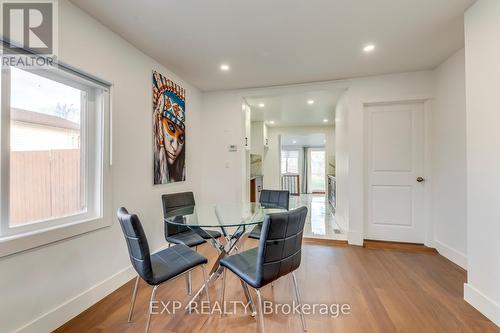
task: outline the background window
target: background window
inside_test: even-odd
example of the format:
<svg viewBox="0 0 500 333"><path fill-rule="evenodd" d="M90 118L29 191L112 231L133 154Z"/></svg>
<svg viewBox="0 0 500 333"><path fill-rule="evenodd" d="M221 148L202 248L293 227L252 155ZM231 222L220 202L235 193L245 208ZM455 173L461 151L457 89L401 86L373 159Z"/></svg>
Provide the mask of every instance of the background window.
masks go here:
<svg viewBox="0 0 500 333"><path fill-rule="evenodd" d="M281 153L281 173L284 174L298 174L299 170L299 151L297 150L282 150Z"/></svg>
<svg viewBox="0 0 500 333"><path fill-rule="evenodd" d="M309 161L310 165L309 169L310 171L310 187L309 192L313 193L316 192L325 192L326 180L325 169L326 171L326 154L324 150L320 149L310 149L309 151L310 157Z"/></svg>
<svg viewBox="0 0 500 333"><path fill-rule="evenodd" d="M85 175L83 165L85 165L85 143L81 144L82 121L87 111L85 107L87 96L86 92L64 84L20 69L11 68L10 147L10 162L9 225L14 226L77 214L86 211L86 204L83 196L85 184Z"/></svg>
<svg viewBox="0 0 500 333"><path fill-rule="evenodd" d="M109 94L108 89L82 77L59 69L29 71L16 68L5 68L2 72L2 85L1 160L2 164L1 185L1 235L11 235L65 224L92 220L102 216L101 200L102 196L103 122L104 106Z"/></svg>

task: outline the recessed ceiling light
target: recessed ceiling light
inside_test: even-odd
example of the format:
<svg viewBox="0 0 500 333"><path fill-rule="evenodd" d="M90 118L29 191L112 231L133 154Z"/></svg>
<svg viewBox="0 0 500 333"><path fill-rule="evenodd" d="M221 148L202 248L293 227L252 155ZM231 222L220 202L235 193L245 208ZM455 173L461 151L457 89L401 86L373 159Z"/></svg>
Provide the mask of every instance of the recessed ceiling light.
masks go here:
<svg viewBox="0 0 500 333"><path fill-rule="evenodd" d="M298 142L295 140L293 140L293 144L296 144Z"/></svg>
<svg viewBox="0 0 500 333"><path fill-rule="evenodd" d="M306 102L310 105L314 104L314 100L309 100Z"/></svg>
<svg viewBox="0 0 500 333"><path fill-rule="evenodd" d="M324 123L328 122L328 119L324 118L326 119L323 119L323 122L326 122Z"/></svg>
<svg viewBox="0 0 500 333"><path fill-rule="evenodd" d="M222 64L221 66L220 64L220 69L223 71L229 71L230 67L228 64Z"/></svg>
<svg viewBox="0 0 500 333"><path fill-rule="evenodd" d="M260 103L259 106L260 108L264 108L265 106L265 104L264 103Z"/></svg>
<svg viewBox="0 0 500 333"><path fill-rule="evenodd" d="M271 124L275 124L275 121L272 120L268 122Z"/></svg>
<svg viewBox="0 0 500 333"><path fill-rule="evenodd" d="M375 45L373 44L369 44L365 46L364 45L363 51L366 53L372 52L375 48Z"/></svg>

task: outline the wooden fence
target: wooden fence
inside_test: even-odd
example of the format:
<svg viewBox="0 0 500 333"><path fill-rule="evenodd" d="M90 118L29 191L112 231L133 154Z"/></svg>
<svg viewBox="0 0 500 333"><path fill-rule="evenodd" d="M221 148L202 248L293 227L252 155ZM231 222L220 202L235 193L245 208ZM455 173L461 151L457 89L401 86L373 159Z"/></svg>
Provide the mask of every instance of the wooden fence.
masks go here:
<svg viewBox="0 0 500 333"><path fill-rule="evenodd" d="M10 187L10 225L21 225L27 223L51 218L64 216L79 212L82 208L80 165L80 149L69 149L67 150L35 151L17 151L11 152Z"/></svg>

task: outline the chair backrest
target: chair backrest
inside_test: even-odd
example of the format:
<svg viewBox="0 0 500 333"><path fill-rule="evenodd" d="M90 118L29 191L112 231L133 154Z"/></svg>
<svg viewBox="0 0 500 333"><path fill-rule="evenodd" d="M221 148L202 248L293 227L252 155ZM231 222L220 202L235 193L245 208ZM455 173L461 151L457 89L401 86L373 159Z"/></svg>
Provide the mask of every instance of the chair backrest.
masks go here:
<svg viewBox="0 0 500 333"><path fill-rule="evenodd" d="M177 209L188 206L195 206L195 201L193 192L184 192L180 193L166 194L162 195L162 202L163 208L164 218L171 217L171 212ZM173 236L173 235L190 230L188 227L170 224L170 223L165 222L165 237Z"/></svg>
<svg viewBox="0 0 500 333"><path fill-rule="evenodd" d="M149 283L153 280L153 276L150 256L150 252L146 236L139 218L134 214L129 214L125 208L122 207L118 209L117 216L119 221L127 243L130 258L132 265L142 279Z"/></svg>
<svg viewBox="0 0 500 333"><path fill-rule="evenodd" d="M301 207L291 211L280 213L270 214L265 217L262 227L258 251L256 275L262 286L267 284L295 270L300 266L301 258L303 231L308 211L307 207Z"/></svg>
<svg viewBox="0 0 500 333"><path fill-rule="evenodd" d="M262 190L259 199L259 203L266 208L280 208L284 209L289 210L289 199L290 195L289 191L285 190Z"/></svg>

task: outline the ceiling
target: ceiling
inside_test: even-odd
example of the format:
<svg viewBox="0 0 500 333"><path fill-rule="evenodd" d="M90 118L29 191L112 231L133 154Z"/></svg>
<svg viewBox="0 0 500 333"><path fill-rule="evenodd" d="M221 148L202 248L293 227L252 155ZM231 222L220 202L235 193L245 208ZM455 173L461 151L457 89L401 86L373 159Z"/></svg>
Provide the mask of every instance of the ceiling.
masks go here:
<svg viewBox="0 0 500 333"><path fill-rule="evenodd" d="M264 121L268 126L275 127L304 126L322 126L334 124L334 117L335 107L339 98L343 91L339 89L338 91L316 90L318 91L297 91L290 93L272 95L254 96L245 98L251 110L251 121ZM314 101L314 104L308 104L308 101ZM325 119L329 121L324 122Z"/></svg>
<svg viewBox="0 0 500 333"><path fill-rule="evenodd" d="M281 145L289 147L324 147L326 142L325 134L321 133L316 134L304 135L283 135L281 138Z"/></svg>
<svg viewBox="0 0 500 333"><path fill-rule="evenodd" d="M131 43L189 82L205 91L311 82L428 69L433 69L464 44L463 31L463 13L476 0L256 0L250 1L216 0L207 1L197 0L150 0L146 1L120 0L118 5L116 0L70 0L122 36ZM368 43L374 43L377 49L369 54L362 53L362 47ZM224 73L219 68L225 62L232 68Z"/></svg>

